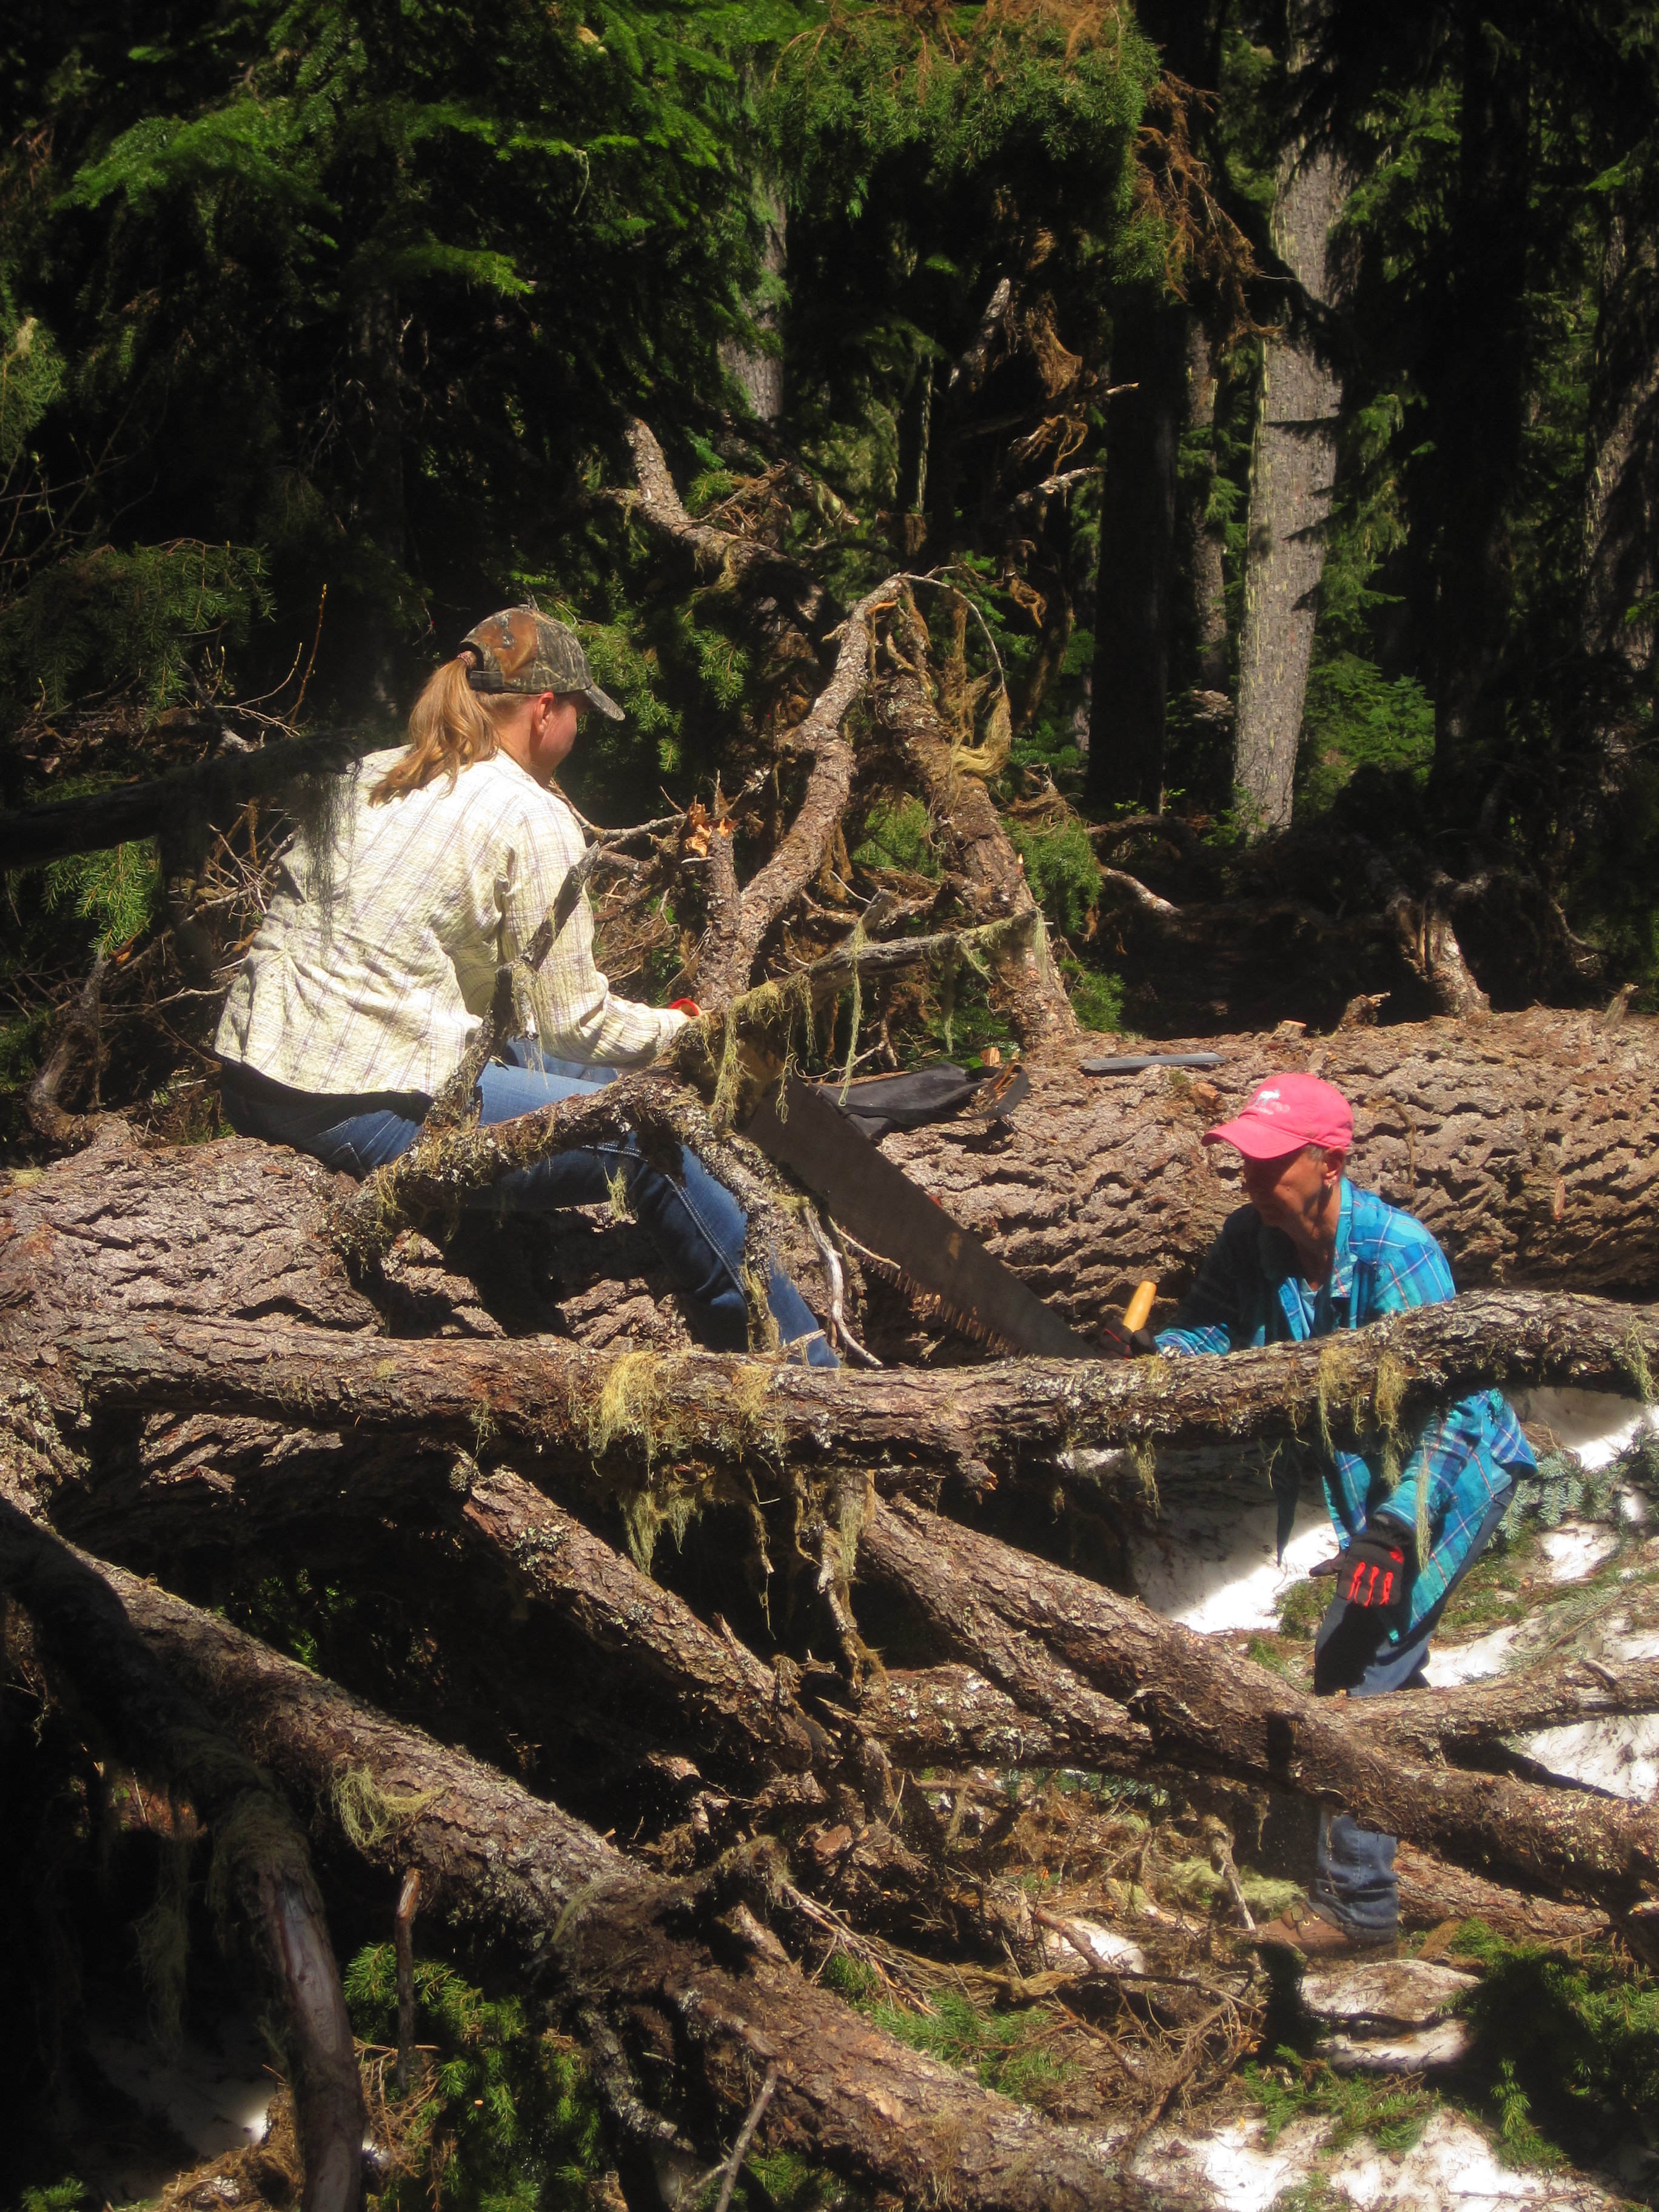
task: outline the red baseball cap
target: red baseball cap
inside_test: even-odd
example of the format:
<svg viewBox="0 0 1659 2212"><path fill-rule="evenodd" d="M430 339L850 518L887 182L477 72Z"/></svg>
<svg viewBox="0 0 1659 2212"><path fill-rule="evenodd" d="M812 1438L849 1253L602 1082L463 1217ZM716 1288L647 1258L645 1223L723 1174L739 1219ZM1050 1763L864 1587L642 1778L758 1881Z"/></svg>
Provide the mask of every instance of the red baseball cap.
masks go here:
<svg viewBox="0 0 1659 2212"><path fill-rule="evenodd" d="M1352 1147L1353 1127L1352 1109L1342 1093L1328 1082L1303 1073L1288 1073L1272 1075L1259 1087L1238 1116L1205 1133L1205 1143L1228 1142L1248 1159L1280 1158L1308 1145L1345 1152Z"/></svg>

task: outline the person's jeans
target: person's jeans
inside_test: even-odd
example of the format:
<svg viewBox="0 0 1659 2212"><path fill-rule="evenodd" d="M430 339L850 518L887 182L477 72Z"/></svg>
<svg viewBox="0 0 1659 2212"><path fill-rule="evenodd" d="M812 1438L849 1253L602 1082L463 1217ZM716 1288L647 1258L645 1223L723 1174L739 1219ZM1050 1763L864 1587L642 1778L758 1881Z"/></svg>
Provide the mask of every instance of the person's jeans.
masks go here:
<svg viewBox="0 0 1659 2212"><path fill-rule="evenodd" d="M1314 1692L1323 1697L1345 1689L1350 1697L1367 1697L1421 1686L1431 1635L1457 1585L1480 1555L1506 1511L1512 1492L1508 1487L1490 1506L1465 1558L1439 1600L1425 1618L1395 1645L1380 1642L1388 1624L1378 1621L1374 1608L1353 1607L1339 1595L1327 1610L1315 1639ZM1321 1809L1311 1902L1322 1916L1361 1942L1390 1942L1398 1934L1398 1888L1395 1869L1395 1838L1361 1827L1350 1815Z"/></svg>
<svg viewBox="0 0 1659 2212"><path fill-rule="evenodd" d="M623 1140L553 1155L465 1198L467 1211L498 1214L534 1214L606 1200L620 1173L633 1211L690 1304L697 1333L715 1349L743 1349L747 1341L747 1312L741 1280L748 1220L737 1200L690 1152L681 1152L679 1182L645 1161L632 1135ZM289 1089L241 1072L231 1073L223 1088L228 1117L240 1133L291 1146L360 1179L412 1147L430 1101L418 1092L322 1097ZM481 1121L486 1126L510 1120L557 1101L596 1091L616 1078L616 1070L555 1060L521 1040L504 1048L513 1063L489 1062L480 1076ZM840 1364L798 1289L775 1263L769 1288L769 1304L782 1340L818 1367Z"/></svg>

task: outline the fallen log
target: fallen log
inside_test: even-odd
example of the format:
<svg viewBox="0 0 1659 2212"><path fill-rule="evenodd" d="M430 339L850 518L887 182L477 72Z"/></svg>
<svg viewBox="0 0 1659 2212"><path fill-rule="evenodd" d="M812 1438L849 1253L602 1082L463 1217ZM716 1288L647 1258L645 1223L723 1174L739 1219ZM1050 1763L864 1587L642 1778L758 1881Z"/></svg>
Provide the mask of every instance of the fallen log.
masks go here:
<svg viewBox="0 0 1659 2212"><path fill-rule="evenodd" d="M1610 1929L1607 1916L1599 1910L1530 1895L1449 1864L1408 1841L1396 1845L1395 1863L1402 1924L1409 1928L1437 1928L1447 1923L1478 1919L1509 1940L1551 1946L1578 1945L1604 1937Z"/></svg>
<svg viewBox="0 0 1659 2212"><path fill-rule="evenodd" d="M1571 1657L1523 1668L1451 1688L1400 1692L1388 1698L1354 1702L1353 1716L1373 1741L1391 1745L1421 1760L1443 1754L1455 1761L1462 1752L1510 1736L1593 1719L1659 1711L1659 1661L1624 1662L1616 1668Z"/></svg>
<svg viewBox="0 0 1659 2212"><path fill-rule="evenodd" d="M1175 1764L1273 1784L1346 1809L1364 1824L1419 1843L1480 1870L1510 1875L1519 1887L1629 1907L1659 1875L1659 1813L1651 1808L1445 1767L1425 1767L1381 1750L1364 1731L1275 1674L1138 1604L905 1502L878 1509L862 1537L859 1570L902 1593L960 1659L996 1679L1010 1632L1038 1644L1150 1729L1157 1755Z"/></svg>
<svg viewBox="0 0 1659 2212"><path fill-rule="evenodd" d="M1223 1054L1223 1066L1201 1078L1165 1070L1112 1079L1084 1076L1078 1062L1107 1048L1091 1041L1031 1057L1032 1096L1011 1116L1011 1140L995 1150L951 1124L888 1136L882 1149L1083 1331L1121 1307L1141 1279L1160 1285L1153 1327L1166 1320L1224 1218L1243 1199L1231 1148L1205 1146L1202 1132L1240 1109L1258 1084L1277 1070L1308 1070L1339 1085L1355 1109L1354 1180L1419 1217L1446 1248L1459 1288L1532 1286L1640 1296L1659 1286L1659 1044L1654 1022L1541 1010L1464 1024L1445 1019L1307 1036L1293 1024L1285 1032L1185 1041Z"/></svg>
<svg viewBox="0 0 1659 2212"><path fill-rule="evenodd" d="M1158 1279L1165 1318L1239 1194L1228 1148L1205 1147L1201 1133L1277 1066L1312 1066L1345 1088L1356 1107L1355 1177L1417 1213L1446 1245L1461 1287L1565 1287L1643 1294L1659 1287L1659 1055L1650 1021L1605 1026L1590 1016L1536 1014L1345 1032L1328 1039L1218 1038L1225 1064L1206 1082L1170 1072L1095 1079L1078 1072L1081 1048L1032 1056L1032 1095L1011 1115L1006 1134L954 1124L888 1136L882 1149L1085 1332L1120 1309L1140 1279ZM103 1141L37 1177L0 1185L0 1238L40 1239L8 1271L14 1285L27 1273L35 1304L290 1316L334 1328L380 1328L376 1308L354 1290L328 1248L328 1206L351 1185L285 1150L240 1139L173 1150L121 1147L107 1121ZM554 1291L533 1327L566 1328ZM451 1324L438 1310L422 1332Z"/></svg>
<svg viewBox="0 0 1659 2212"><path fill-rule="evenodd" d="M681 1480L684 1469L787 1464L815 1480L872 1475L884 1494L928 1492L955 1476L974 1492L992 1474L1051 1473L1084 1455L1170 1439L1222 1444L1315 1434L1322 1418L1333 1437L1367 1436L1392 1423L1407 1431L1416 1408L1484 1383L1564 1382L1628 1391L1634 1374L1659 1363L1659 1312L1591 1299L1488 1292L1407 1313L1334 1339L1190 1359L1114 1362L1008 1360L964 1370L826 1370L730 1353L595 1355L544 1340L505 1343L392 1341L366 1334L166 1314L71 1319L27 1297L0 1315L0 1347L21 1364L38 1360L40 1387L64 1409L193 1409L315 1429L361 1426L471 1448L482 1436L528 1449L547 1469L586 1473L612 1453L641 1480ZM1133 1498L1143 1486L1128 1455L1097 1470L1100 1487ZM0 1248L0 1300L5 1297L9 1248Z"/></svg>
<svg viewBox="0 0 1659 2212"><path fill-rule="evenodd" d="M801 1976L755 1912L780 1870L764 1851L724 1866L701 1886L671 1884L651 1875L577 1822L476 1761L380 1714L233 1628L116 1568L99 1566L137 1629L170 1671L207 1705L232 1738L390 1884L413 1866L422 1875L422 1905L511 1970L521 1987L552 1997L582 2033L613 2119L628 2127L635 2165L650 2164L665 2184L696 2178L750 2109L763 2074L777 2073L763 2139L904 2202L1032 2212L1149 2205L1151 2193L1123 2176L1098 2147L899 2044ZM342 1828L341 1796L373 1814ZM642 2060L653 2112L634 2085Z"/></svg>

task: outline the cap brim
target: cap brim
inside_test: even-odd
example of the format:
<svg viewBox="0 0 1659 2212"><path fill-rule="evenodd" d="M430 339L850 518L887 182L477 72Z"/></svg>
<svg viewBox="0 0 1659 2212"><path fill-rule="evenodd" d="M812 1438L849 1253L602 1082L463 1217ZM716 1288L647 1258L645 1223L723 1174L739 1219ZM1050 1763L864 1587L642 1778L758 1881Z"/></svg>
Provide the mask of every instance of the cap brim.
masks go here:
<svg viewBox="0 0 1659 2212"><path fill-rule="evenodd" d="M585 695L592 705L608 719L617 720L623 719L623 709L605 692L591 681L585 688Z"/></svg>
<svg viewBox="0 0 1659 2212"><path fill-rule="evenodd" d="M1313 1139L1287 1132L1282 1123L1255 1118L1246 1115L1205 1132L1204 1143L1228 1143L1246 1158L1255 1160L1285 1158L1305 1148Z"/></svg>

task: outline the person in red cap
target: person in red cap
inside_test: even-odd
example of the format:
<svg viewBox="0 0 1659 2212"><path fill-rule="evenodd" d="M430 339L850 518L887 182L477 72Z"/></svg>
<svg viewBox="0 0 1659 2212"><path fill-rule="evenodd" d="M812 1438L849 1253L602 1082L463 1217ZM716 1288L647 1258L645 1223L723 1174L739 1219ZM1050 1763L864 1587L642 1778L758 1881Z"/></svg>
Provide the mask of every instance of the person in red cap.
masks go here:
<svg viewBox="0 0 1659 2212"><path fill-rule="evenodd" d="M1240 1156L1247 1203L1227 1218L1175 1322L1152 1341L1158 1353L1176 1357L1319 1337L1455 1295L1451 1273L1437 1241L1418 1220L1350 1182L1346 1172L1354 1133L1352 1107L1336 1086L1304 1073L1271 1075L1236 1117L1206 1132L1206 1143L1230 1145ZM1516 1477L1534 1470L1534 1455L1505 1399L1486 1389L1429 1416L1413 1438L1318 1453L1327 1501L1341 1548L1323 1572L1335 1577L1335 1592L1315 1638L1315 1693L1370 1696L1422 1685L1430 1638L1451 1594L1502 1522ZM1259 1938L1319 1956L1389 1945L1399 1933L1394 1838L1322 1811L1310 1912L1270 1922ZM1295 1510L1297 1475L1275 1463L1280 1553Z"/></svg>

